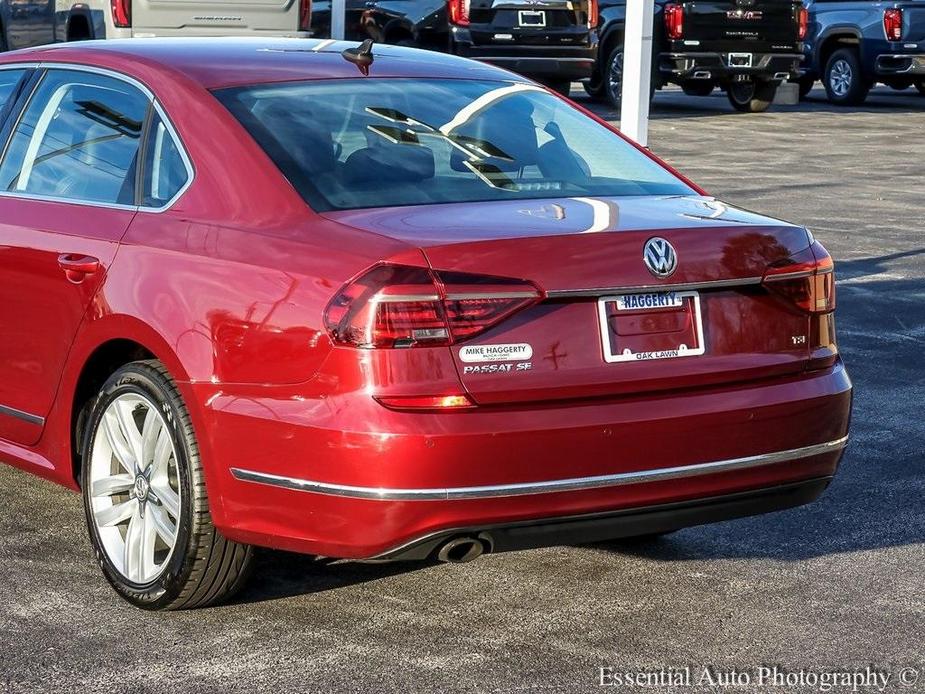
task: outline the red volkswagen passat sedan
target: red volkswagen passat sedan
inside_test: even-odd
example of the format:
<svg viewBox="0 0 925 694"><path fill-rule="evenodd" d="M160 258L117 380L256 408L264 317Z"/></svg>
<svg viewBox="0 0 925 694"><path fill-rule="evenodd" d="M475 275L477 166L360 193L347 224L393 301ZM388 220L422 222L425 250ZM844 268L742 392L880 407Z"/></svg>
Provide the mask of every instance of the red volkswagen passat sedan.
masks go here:
<svg viewBox="0 0 925 694"><path fill-rule="evenodd" d="M14 465L82 491L91 541L105 576L125 599L149 609L196 607L226 598L244 581L254 544L336 557L468 560L484 552L648 534L798 505L816 499L834 474L847 439L852 387L835 347L833 261L806 229L724 205L569 102L509 72L459 58L382 45L367 55L350 43L262 40L152 40L86 43L7 54L0 59L3 152L0 167L0 455Z"/></svg>

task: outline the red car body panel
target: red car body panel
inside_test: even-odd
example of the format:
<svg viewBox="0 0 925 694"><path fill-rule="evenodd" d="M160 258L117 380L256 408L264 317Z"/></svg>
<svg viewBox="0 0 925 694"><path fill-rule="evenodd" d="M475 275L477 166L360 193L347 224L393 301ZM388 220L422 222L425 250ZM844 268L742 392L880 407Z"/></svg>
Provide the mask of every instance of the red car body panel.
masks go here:
<svg viewBox="0 0 925 694"><path fill-rule="evenodd" d="M346 558L377 556L432 532L648 506L829 477L835 472L848 430L852 386L832 344L795 343L792 335L815 335L816 321L759 288L766 268L809 248L806 230L697 197L582 200L577 198L314 213L241 126L207 90L224 86L300 79L358 78L357 70L336 51L291 50L285 41L143 41L65 46L3 55L0 63L73 63L113 70L139 81L153 92L179 133L195 169L194 183L164 213L0 198L0 260L4 269L0 292L0 322L15 321L19 342L0 345L0 404L33 415L32 422L0 415L0 456L10 463L76 489L72 433L77 383L98 350L118 340L134 341L163 362L179 385L199 440L215 524L231 540ZM327 303L344 284L379 262L506 276L534 282L546 299L473 339L470 344L531 343L534 368L516 381L508 374L466 374L457 347L363 350L334 345L322 321ZM624 288L659 287L641 263L641 245L656 232L675 246L682 261L668 285L732 282L729 288L705 289L701 298L711 332L710 351L702 357L609 365L602 360L596 297ZM443 490L619 475L799 450L834 442L833 448L753 467L660 481L495 498L407 500L361 498L275 487L236 477L233 469L375 490ZM401 59L402 49L379 47L370 79L393 76L521 80L504 71L437 54L425 61ZM408 412L385 408L376 397L465 394L479 406L457 412ZM99 257L101 270L77 285L69 281L57 263L61 253Z"/></svg>

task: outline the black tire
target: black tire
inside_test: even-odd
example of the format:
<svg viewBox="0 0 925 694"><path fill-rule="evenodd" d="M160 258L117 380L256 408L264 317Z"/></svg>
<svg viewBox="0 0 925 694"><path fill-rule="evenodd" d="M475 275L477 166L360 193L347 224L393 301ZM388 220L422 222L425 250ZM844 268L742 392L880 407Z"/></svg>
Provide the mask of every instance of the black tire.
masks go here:
<svg viewBox="0 0 925 694"><path fill-rule="evenodd" d="M582 81L582 86L587 95L594 101L602 102L606 100L603 84L600 74L594 73L589 79Z"/></svg>
<svg viewBox="0 0 925 694"><path fill-rule="evenodd" d="M712 93L715 87L714 82L707 80L691 80L681 84L682 91L689 96L703 97L708 96Z"/></svg>
<svg viewBox="0 0 925 694"><path fill-rule="evenodd" d="M832 54L827 62L823 78L823 84L830 102L837 105L858 105L863 104L872 86L871 82L865 79L862 74L860 62L856 50L849 48L842 48L837 50Z"/></svg>
<svg viewBox="0 0 925 694"><path fill-rule="evenodd" d="M571 91L571 80L565 79L548 79L543 81L546 85L546 86L561 95L568 97Z"/></svg>
<svg viewBox="0 0 925 694"><path fill-rule="evenodd" d="M921 95L925 95L925 80L918 79L914 81L913 85L916 89Z"/></svg>
<svg viewBox="0 0 925 694"><path fill-rule="evenodd" d="M172 610L202 607L226 600L236 593L246 582L253 560L253 548L227 540L216 530L212 522L198 447L188 412L174 382L164 366L158 360L132 362L117 370L105 383L91 406L83 438L81 480L87 526L96 558L106 578L120 596L135 606L149 610ZM173 444L177 491L180 507L176 521L176 539L172 549L164 560L160 574L146 584L134 583L122 574L110 558L101 539L91 504L91 457L97 437L102 435L100 424L107 409L116 399L127 395L140 397L156 406ZM125 494L138 502L134 490Z"/></svg>
<svg viewBox="0 0 925 694"><path fill-rule="evenodd" d="M620 109L622 100L623 44L614 47L609 54L603 67L601 79L604 100L615 109ZM654 96L655 88L655 76L651 75L649 95L650 103Z"/></svg>
<svg viewBox="0 0 925 694"><path fill-rule="evenodd" d="M757 113L766 111L773 101L777 88L777 84L754 80L739 82L733 82L727 88L727 96L730 103L737 111L747 113Z"/></svg>
<svg viewBox="0 0 925 694"><path fill-rule="evenodd" d="M622 101L623 46L619 45L613 48L607 57L603 67L601 78L601 84L605 100L615 109L619 109Z"/></svg>
<svg viewBox="0 0 925 694"><path fill-rule="evenodd" d="M813 88L816 80L814 78L803 76L794 81L798 84L799 92L799 97L801 100L807 97Z"/></svg>
<svg viewBox="0 0 925 694"><path fill-rule="evenodd" d="M0 25L0 53L7 52L9 49L5 26Z"/></svg>

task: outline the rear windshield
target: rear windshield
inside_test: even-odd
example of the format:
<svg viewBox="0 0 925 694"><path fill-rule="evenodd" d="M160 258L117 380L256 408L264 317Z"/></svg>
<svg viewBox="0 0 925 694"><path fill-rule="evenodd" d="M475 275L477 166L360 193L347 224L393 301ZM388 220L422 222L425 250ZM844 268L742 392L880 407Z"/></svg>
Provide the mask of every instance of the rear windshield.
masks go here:
<svg viewBox="0 0 925 694"><path fill-rule="evenodd" d="M606 128L542 89L530 84L464 80L397 79L354 79L257 85L216 91L217 98L234 114L305 199L317 211L371 207L580 196L625 196L690 194L692 189Z"/></svg>

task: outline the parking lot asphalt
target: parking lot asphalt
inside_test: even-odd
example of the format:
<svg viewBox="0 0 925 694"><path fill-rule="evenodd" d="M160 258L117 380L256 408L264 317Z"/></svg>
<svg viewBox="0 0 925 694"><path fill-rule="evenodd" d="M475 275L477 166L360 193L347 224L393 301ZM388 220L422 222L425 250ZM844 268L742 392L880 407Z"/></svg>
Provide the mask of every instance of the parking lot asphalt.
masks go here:
<svg viewBox="0 0 925 694"><path fill-rule="evenodd" d="M735 670L757 676L757 667L775 665L790 672L875 668L892 676L883 691L925 693L925 235L923 181L925 154L925 97L879 89L861 109L835 109L819 98L759 115L735 115L722 95L697 99L675 92L656 95L649 146L716 196L755 210L807 224L837 259L839 343L856 387L852 439L838 477L820 501L792 511L685 530L657 541L554 548L491 556L463 565L333 563L285 553L264 552L249 588L232 604L199 611L152 615L127 606L109 589L92 560L78 495L0 465L0 692L224 692L596 691L602 665L624 671L692 668L692 677ZM820 691L811 684L764 688L754 685L730 691ZM904 688L897 678L905 666L920 674L917 684ZM703 686L648 689L654 691L720 691ZM573 97L589 105L578 88Z"/></svg>

